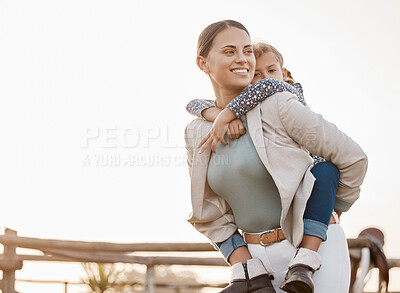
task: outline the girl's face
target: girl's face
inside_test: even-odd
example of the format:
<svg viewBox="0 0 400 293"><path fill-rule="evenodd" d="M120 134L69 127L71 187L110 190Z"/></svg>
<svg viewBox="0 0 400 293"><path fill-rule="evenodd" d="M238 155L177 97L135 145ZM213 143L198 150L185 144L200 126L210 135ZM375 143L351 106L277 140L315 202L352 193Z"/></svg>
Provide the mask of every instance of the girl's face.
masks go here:
<svg viewBox="0 0 400 293"><path fill-rule="evenodd" d="M274 53L270 52L266 52L261 55L256 61L255 75L251 83L255 83L265 78L273 78L284 81L287 77L287 73L285 69L282 69L279 62L276 57Z"/></svg>
<svg viewBox="0 0 400 293"><path fill-rule="evenodd" d="M212 46L207 57L198 57L198 66L208 74L215 89L220 90L228 89L241 91L249 85L254 76L255 64L255 59L250 38L246 32L235 27L229 27L220 32L215 38Z"/></svg>

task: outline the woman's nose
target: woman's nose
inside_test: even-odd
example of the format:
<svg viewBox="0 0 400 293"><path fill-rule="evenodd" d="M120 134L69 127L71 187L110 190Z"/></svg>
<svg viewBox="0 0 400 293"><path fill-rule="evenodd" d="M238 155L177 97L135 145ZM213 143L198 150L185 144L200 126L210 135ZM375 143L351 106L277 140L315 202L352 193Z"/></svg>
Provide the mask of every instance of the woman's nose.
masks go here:
<svg viewBox="0 0 400 293"><path fill-rule="evenodd" d="M238 53L237 55L236 62L239 63L247 63L247 59L245 55L242 53Z"/></svg>

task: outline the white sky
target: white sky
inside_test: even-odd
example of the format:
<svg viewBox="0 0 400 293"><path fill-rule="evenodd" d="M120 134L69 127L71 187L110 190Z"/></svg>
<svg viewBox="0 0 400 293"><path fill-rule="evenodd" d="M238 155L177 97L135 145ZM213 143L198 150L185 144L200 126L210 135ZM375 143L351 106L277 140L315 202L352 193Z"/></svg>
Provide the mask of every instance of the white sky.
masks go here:
<svg viewBox="0 0 400 293"><path fill-rule="evenodd" d="M381 228L386 234L385 249L390 258L400 258L400 239L397 222L393 220L400 209L398 159L400 108L398 81L400 62L400 1L343 1L123 1L87 0L51 1L38 0L34 1L0 1L0 109L1 199L0 226L15 229L21 236L96 241L128 242L145 241L206 241L205 237L200 234L185 221L190 209L190 193L183 141L183 128L193 118L185 112L185 105L191 98L213 98L210 83L194 64L197 38L202 29L212 22L224 19L237 19L248 28L254 40L260 39L268 41L279 49L295 79L303 84L306 99L310 107L338 126L357 142L369 156L369 167L360 199L342 219L342 225L348 237L356 237L362 229L372 226ZM142 159L154 163L144 166ZM400 284L392 289L400 290Z"/></svg>

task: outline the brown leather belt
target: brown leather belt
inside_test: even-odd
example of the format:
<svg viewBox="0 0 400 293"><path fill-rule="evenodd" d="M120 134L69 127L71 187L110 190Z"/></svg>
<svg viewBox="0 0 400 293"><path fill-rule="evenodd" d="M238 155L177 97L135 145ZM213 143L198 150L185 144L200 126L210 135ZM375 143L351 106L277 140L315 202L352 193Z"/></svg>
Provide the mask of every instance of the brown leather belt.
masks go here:
<svg viewBox="0 0 400 293"><path fill-rule="evenodd" d="M244 232L243 235L245 242L249 244L259 244L266 247L283 240L286 239L286 238L281 228L271 230L260 233L248 233ZM336 223L335 217L332 214L329 225L330 224L332 224Z"/></svg>
<svg viewBox="0 0 400 293"><path fill-rule="evenodd" d="M249 244L259 244L263 246L268 246L286 239L285 235L283 233L281 228L277 228L277 229L270 230L265 232L253 234L251 234L244 232L243 235L245 242Z"/></svg>

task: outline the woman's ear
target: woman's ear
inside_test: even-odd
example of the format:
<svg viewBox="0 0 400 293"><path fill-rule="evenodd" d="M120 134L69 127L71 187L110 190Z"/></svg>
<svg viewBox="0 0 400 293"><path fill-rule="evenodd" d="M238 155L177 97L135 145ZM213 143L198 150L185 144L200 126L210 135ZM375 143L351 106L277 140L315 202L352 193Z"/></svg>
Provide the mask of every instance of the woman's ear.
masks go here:
<svg viewBox="0 0 400 293"><path fill-rule="evenodd" d="M199 70L201 70L207 74L209 73L209 69L208 68L207 63L203 56L198 56L196 59L197 66L201 69Z"/></svg>
<svg viewBox="0 0 400 293"><path fill-rule="evenodd" d="M288 73L286 68L282 68L283 78L283 79L285 82L288 81Z"/></svg>

